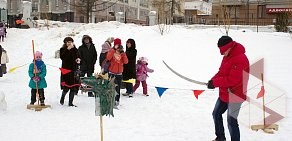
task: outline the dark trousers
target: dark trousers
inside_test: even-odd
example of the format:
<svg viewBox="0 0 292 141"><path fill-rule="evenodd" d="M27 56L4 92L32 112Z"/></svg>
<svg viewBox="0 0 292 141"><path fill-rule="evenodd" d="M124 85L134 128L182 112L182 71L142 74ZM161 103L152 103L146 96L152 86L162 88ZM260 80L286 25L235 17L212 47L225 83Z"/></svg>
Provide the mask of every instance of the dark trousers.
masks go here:
<svg viewBox="0 0 292 141"><path fill-rule="evenodd" d="M87 77L91 77L92 75L92 73L86 72L82 72L81 77L84 77L86 74ZM88 96L92 97L93 96L94 96L92 92L88 92Z"/></svg>
<svg viewBox="0 0 292 141"><path fill-rule="evenodd" d="M118 101L119 103L120 97L120 90L123 76L121 75L123 74L115 74L109 73L109 78L115 78L114 82L116 85L115 89L116 91L115 101Z"/></svg>
<svg viewBox="0 0 292 141"><path fill-rule="evenodd" d="M231 141L240 141L240 132L238 123L237 119L240 109L242 103L226 103L220 100L220 98L218 98L214 108L213 113L212 113L215 126L216 141L222 141L226 140L225 136L223 122L222 115L227 109L227 120L229 132L231 137Z"/></svg>
<svg viewBox="0 0 292 141"><path fill-rule="evenodd" d="M2 65L0 65L0 77L4 76L3 75L2 69Z"/></svg>
<svg viewBox="0 0 292 141"><path fill-rule="evenodd" d="M37 100L36 101L36 96L37 90L35 89L31 89L31 104L34 104ZM45 98L44 93L44 89L38 89L39 98L42 104L44 102Z"/></svg>
<svg viewBox="0 0 292 141"><path fill-rule="evenodd" d="M133 84L132 83L128 83L124 82L125 83L126 93L131 94L133 93Z"/></svg>
<svg viewBox="0 0 292 141"><path fill-rule="evenodd" d="M73 87L73 88L68 89L70 88L63 88L63 90L61 98L60 103L64 103L64 101L65 97L69 90L70 90L69 95L69 106L73 106L73 102L75 94L79 91L77 89Z"/></svg>
<svg viewBox="0 0 292 141"><path fill-rule="evenodd" d="M2 69L2 74L6 74L7 73L7 69L6 64L1 64L1 68L0 72Z"/></svg>

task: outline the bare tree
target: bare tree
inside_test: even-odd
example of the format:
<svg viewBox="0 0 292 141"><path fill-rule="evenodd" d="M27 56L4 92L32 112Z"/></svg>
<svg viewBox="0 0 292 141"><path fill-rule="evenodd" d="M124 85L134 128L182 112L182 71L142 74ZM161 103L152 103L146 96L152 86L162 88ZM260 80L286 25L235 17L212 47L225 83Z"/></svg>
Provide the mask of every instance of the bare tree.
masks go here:
<svg viewBox="0 0 292 141"><path fill-rule="evenodd" d="M92 0L75 0L74 2L68 3L67 0L62 0L62 1L67 3L71 6L76 8L77 12L84 16L85 18L85 23L89 23L90 21L91 14L94 12L101 11L103 11L111 7L118 2L116 1L118 0L110 1ZM103 8L99 9L97 9L99 5L103 5ZM106 4L109 3L111 4Z"/></svg>
<svg viewBox="0 0 292 141"><path fill-rule="evenodd" d="M183 4L182 0L153 0L151 3L152 6L158 10L158 15L160 19L158 19L159 23L171 24L172 25L174 23L175 19L175 13L183 13L181 7ZM165 23L164 21L165 19Z"/></svg>
<svg viewBox="0 0 292 141"><path fill-rule="evenodd" d="M221 0L220 2L219 0L220 11L218 19L219 17L219 19L222 18L223 24L225 30L225 34L228 35L230 27L231 22L231 18L230 14L231 12L232 6L230 6L226 5L227 0Z"/></svg>

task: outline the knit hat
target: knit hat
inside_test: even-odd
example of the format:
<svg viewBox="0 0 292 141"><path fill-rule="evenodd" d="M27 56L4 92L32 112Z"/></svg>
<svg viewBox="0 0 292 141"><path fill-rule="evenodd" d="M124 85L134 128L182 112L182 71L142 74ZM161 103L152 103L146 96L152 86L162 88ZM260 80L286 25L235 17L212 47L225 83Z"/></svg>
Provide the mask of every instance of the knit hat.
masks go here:
<svg viewBox="0 0 292 141"><path fill-rule="evenodd" d="M42 54L43 56L42 52L38 51L35 52L35 57L38 58L38 57L42 58Z"/></svg>
<svg viewBox="0 0 292 141"><path fill-rule="evenodd" d="M119 45L121 45L121 39L117 38L115 39L114 40L114 46Z"/></svg>
<svg viewBox="0 0 292 141"><path fill-rule="evenodd" d="M231 37L227 36L222 36L218 41L217 45L219 48L226 45L227 44L233 41Z"/></svg>
<svg viewBox="0 0 292 141"><path fill-rule="evenodd" d="M67 38L64 38L63 43L64 41L64 44L68 42L69 41L70 41L74 42L73 38L69 37L65 37Z"/></svg>
<svg viewBox="0 0 292 141"><path fill-rule="evenodd" d="M139 60L140 61L144 63L148 63L148 59L145 57L140 57Z"/></svg>
<svg viewBox="0 0 292 141"><path fill-rule="evenodd" d="M112 43L114 41L114 37L110 37L105 41L109 41L107 42Z"/></svg>

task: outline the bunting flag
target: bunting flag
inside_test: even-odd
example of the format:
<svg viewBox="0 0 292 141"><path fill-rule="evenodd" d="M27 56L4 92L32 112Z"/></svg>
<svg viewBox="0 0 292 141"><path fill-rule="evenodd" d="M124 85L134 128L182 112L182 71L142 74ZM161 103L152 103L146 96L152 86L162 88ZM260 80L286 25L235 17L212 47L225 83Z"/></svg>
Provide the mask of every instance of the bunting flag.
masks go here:
<svg viewBox="0 0 292 141"><path fill-rule="evenodd" d="M128 80L122 80L122 82L130 83L134 84L136 80L134 79L130 79Z"/></svg>
<svg viewBox="0 0 292 141"><path fill-rule="evenodd" d="M28 64L29 63L25 63L25 64L11 68L8 72L8 73L12 73L13 72L17 69L22 67Z"/></svg>
<svg viewBox="0 0 292 141"><path fill-rule="evenodd" d="M261 86L261 89L257 96L257 99L263 97L265 92L264 86Z"/></svg>
<svg viewBox="0 0 292 141"><path fill-rule="evenodd" d="M159 87L155 87L158 93L159 97L163 96L162 95L168 88Z"/></svg>
<svg viewBox="0 0 292 141"><path fill-rule="evenodd" d="M198 99L198 96L206 90L193 90L193 92L196 98Z"/></svg>
<svg viewBox="0 0 292 141"><path fill-rule="evenodd" d="M65 69L63 68L59 68L62 74L64 75L71 72L71 70Z"/></svg>

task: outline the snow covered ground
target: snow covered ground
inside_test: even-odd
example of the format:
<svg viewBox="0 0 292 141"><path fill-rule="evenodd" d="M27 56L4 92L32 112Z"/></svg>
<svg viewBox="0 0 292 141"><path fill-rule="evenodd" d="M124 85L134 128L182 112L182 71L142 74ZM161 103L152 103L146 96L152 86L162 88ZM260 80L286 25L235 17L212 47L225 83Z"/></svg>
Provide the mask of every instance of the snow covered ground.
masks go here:
<svg viewBox="0 0 292 141"><path fill-rule="evenodd" d="M74 102L78 107L67 107L68 95L63 106L59 104L61 92L59 84L61 60L54 58L55 51L61 47L66 36L73 35L76 46L81 45L81 39L84 34L91 35L99 55L101 48L101 44L110 36L121 38L124 46L128 38L135 39L138 52L138 57L145 56L149 58L149 67L155 70L148 79L149 98L142 95L142 88L139 88L133 98L121 97L120 109L114 111L115 117L103 117L104 141L209 141L215 138L212 117L211 113L218 96L218 89L212 90L207 90L206 86L197 85L186 81L178 77L168 70L162 62L163 60L175 70L190 78L206 82L217 72L222 58L217 47L217 41L224 33L224 28L213 27L195 28L179 25L169 27L165 35L161 36L157 26L141 26L130 24L123 24L115 22L105 22L96 24L57 23L48 30L44 28L34 29L8 29L8 35L4 42L0 43L8 52L10 62L7 66L8 70L17 66L21 66L11 73L6 74L0 80L0 91L3 91L6 97L7 105L7 111L0 111L0 141L36 141L40 140L47 141L59 140L64 141L95 141L100 140L100 126L99 117L95 116L94 98L88 97L80 93L75 97ZM250 107L249 110L243 109L239 116L242 141L290 141L292 137L291 133L292 119L291 81L292 64L290 55L292 51L292 36L287 33L263 32L255 32L249 29L242 29L238 30L230 30L230 36L236 41L244 45L251 65L264 57L264 70L267 104L278 113L282 114L286 117L278 122L279 130L272 134L267 134L261 131L256 132L249 129L249 125L257 124L257 118L261 118L262 112L246 102L244 106ZM28 64L32 62L32 40L34 40L36 49L44 53L43 59L47 66L47 74L46 79L49 86L45 89L46 103L53 107L37 112L25 109L30 100L30 89L28 85L29 78L27 73L28 69ZM248 95L254 99L260 88L260 81L251 77ZM192 90L206 90L196 100ZM169 88L159 97L155 87ZM226 128L226 138L230 140L228 129ZM226 114L223 119L226 125ZM96 65L96 72L100 67ZM276 98L280 96L280 101Z"/></svg>

